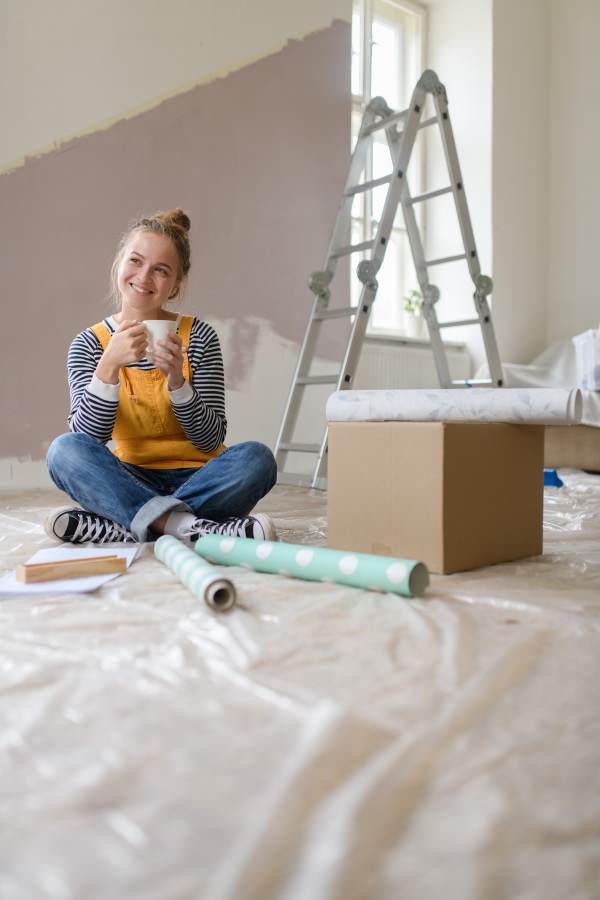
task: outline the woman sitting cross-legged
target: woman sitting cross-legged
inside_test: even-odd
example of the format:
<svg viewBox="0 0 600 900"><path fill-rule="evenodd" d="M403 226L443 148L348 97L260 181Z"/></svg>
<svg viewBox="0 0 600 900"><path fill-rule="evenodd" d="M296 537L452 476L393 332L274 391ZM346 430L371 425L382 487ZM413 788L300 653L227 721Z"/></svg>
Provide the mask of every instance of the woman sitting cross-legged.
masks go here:
<svg viewBox="0 0 600 900"><path fill-rule="evenodd" d="M76 336L67 355L71 404L69 432L58 437L50 446L47 457L48 470L55 484L80 506L55 509L46 518L45 533L66 542L151 541L166 533L191 543L204 534L214 533L265 540L277 540L274 525L266 514L249 515L257 503L271 490L276 480L276 465L272 452L260 442L246 442L226 447L223 362L218 337L211 326L195 317L179 315L164 308L167 303L181 297L190 272L189 219L182 210L176 209L134 222L123 237L112 268L113 294L119 305L118 312ZM152 353L148 348L148 333L143 320L169 319L173 326ZM106 446L112 437L117 444L114 453Z"/></svg>

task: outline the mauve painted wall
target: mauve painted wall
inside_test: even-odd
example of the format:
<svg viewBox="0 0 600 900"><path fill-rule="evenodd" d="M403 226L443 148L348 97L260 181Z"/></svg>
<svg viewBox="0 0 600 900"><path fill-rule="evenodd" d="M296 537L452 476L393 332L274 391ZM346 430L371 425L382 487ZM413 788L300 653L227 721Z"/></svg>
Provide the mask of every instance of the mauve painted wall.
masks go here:
<svg viewBox="0 0 600 900"><path fill-rule="evenodd" d="M281 51L223 78L187 91L138 116L68 143L0 177L0 244L4 261L4 327L0 332L4 407L0 457L42 459L51 440L67 428L66 352L74 334L105 316L109 271L121 230L138 214L181 205L192 219L193 276L183 309L209 320L234 319L240 351L227 373L228 387L236 387L252 365L257 319L266 320L282 338L301 341L312 299L306 285L309 272L321 266L349 160L350 83L350 24L336 21L331 27L288 43Z"/></svg>

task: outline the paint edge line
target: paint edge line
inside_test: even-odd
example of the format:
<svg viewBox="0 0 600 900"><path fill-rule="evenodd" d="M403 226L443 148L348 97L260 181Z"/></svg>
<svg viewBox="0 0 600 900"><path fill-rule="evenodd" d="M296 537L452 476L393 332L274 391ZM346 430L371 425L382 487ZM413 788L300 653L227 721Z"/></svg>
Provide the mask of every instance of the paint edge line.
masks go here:
<svg viewBox="0 0 600 900"><path fill-rule="evenodd" d="M37 159L57 150L74 140L107 130L119 122L126 121L157 107L166 101L186 93L197 87L210 84L280 52L293 42L300 42L311 36L329 28L337 22L346 22L341 19L335 19L328 25L315 29L300 37L289 38L277 46L262 51L213 71L203 76L97 122L41 147L36 150L0 165L0 176L9 174L25 166L27 162Z"/></svg>

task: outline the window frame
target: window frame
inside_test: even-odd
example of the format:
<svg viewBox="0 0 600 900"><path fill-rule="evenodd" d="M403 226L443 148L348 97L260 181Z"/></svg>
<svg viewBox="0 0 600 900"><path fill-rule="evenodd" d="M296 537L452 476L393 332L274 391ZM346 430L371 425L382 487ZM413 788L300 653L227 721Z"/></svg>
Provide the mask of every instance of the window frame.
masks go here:
<svg viewBox="0 0 600 900"><path fill-rule="evenodd" d="M352 115L351 130L353 148L365 108L372 98L372 66L373 26L376 21L396 25L400 32L405 24L401 20L408 15L416 32L411 49L410 60L402 59L403 70L398 89L399 93L404 92L398 109L407 109L413 89L425 67L425 48L427 24L427 8L408 0L353 0L352 19L353 34L351 76ZM394 324L388 318L388 324L374 324L377 308L377 299L374 305L374 314L369 322L368 331L372 333L403 333L402 295L412 287L419 288L413 268L411 275L407 280L405 267L407 235L402 213L400 209L389 240L396 239L398 257L397 280L399 285L405 284L398 297ZM361 211L359 215L352 213L352 231L359 236L359 240L369 240L376 221L373 216L373 198L368 191L360 200ZM416 158L411 159L411 171L414 191L418 192L423 181L424 167L424 154L416 152ZM357 301L361 286L356 278L351 277L352 302ZM372 177L372 161L370 153L364 176L367 181ZM385 278L387 254L378 280ZM355 37L355 28L360 28L359 42ZM389 104L391 98L383 96Z"/></svg>

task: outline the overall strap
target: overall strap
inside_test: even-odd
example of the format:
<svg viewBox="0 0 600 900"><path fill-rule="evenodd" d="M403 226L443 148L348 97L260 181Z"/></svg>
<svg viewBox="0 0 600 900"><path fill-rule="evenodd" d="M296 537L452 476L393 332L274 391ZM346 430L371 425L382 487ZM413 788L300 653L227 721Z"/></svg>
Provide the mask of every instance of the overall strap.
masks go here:
<svg viewBox="0 0 600 900"><path fill-rule="evenodd" d="M101 322L91 327L91 328L101 345L103 350L106 350L111 337L111 333L104 323L105 322Z"/></svg>
<svg viewBox="0 0 600 900"><path fill-rule="evenodd" d="M180 318L178 325L177 333L181 337L182 341L184 364L183 368L184 372L184 376L190 385L193 383L193 373L187 351L191 335L191 331L194 321L194 317L185 315Z"/></svg>
<svg viewBox="0 0 600 900"><path fill-rule="evenodd" d="M177 332L182 339L184 349L187 349L191 335L191 331L195 318L194 316L182 315L179 321Z"/></svg>

